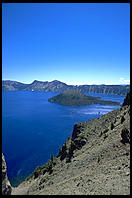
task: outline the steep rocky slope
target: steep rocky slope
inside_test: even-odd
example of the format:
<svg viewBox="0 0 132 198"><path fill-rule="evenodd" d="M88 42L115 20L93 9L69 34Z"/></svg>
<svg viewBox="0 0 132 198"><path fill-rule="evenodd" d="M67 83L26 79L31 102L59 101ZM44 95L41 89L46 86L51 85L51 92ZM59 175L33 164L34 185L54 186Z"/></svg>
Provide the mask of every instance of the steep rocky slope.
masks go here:
<svg viewBox="0 0 132 198"><path fill-rule="evenodd" d="M125 99L124 100L123 105L121 106L130 105L130 92L128 92Z"/></svg>
<svg viewBox="0 0 132 198"><path fill-rule="evenodd" d="M7 176L7 167L3 153L2 154L2 194L5 195L10 195L11 194L12 188Z"/></svg>
<svg viewBox="0 0 132 198"><path fill-rule="evenodd" d="M43 166L39 167L22 183L16 188L13 188L12 195L54 195L130 195L130 105L125 105L120 108L106 114L97 119L94 120L76 124L73 131L72 137L69 137L65 143L60 150L57 157L52 156L50 161Z"/></svg>

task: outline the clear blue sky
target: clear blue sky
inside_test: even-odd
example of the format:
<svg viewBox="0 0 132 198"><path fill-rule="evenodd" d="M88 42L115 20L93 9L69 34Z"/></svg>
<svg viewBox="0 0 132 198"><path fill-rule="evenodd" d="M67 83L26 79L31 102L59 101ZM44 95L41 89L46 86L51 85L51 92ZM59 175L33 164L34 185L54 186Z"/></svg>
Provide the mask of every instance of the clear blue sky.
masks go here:
<svg viewBox="0 0 132 198"><path fill-rule="evenodd" d="M59 80L69 84L128 84L130 79L130 3L81 3L64 3L60 4L56 3L7 3L3 3L2 6L2 80L14 80L27 83L31 83L34 79L45 81Z"/></svg>

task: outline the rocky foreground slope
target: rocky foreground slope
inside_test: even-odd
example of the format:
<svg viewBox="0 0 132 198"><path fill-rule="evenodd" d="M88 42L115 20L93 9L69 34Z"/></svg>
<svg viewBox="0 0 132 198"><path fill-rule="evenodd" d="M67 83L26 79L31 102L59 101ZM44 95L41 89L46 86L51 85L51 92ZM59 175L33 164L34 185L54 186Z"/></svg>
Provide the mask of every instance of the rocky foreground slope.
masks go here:
<svg viewBox="0 0 132 198"><path fill-rule="evenodd" d="M76 124L73 131L72 137L69 137L65 143L60 150L57 157L52 156L50 161L46 165L39 167L22 183L16 188L13 188L12 195L129 195L130 193L130 105L126 105L126 101L125 104L119 109L117 109L104 115L99 118L94 120Z"/></svg>
<svg viewBox="0 0 132 198"><path fill-rule="evenodd" d="M12 190L12 188L7 176L7 167L4 155L3 154L2 152L2 194L5 195L10 195Z"/></svg>

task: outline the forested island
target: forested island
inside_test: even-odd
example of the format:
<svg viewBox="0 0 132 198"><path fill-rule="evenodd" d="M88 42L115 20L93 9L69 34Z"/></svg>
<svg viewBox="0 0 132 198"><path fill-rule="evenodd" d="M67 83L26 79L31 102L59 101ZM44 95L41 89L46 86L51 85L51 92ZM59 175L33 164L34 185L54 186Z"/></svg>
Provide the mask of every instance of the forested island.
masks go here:
<svg viewBox="0 0 132 198"><path fill-rule="evenodd" d="M80 90L74 89L69 89L58 95L48 99L49 102L57 103L62 105L73 106L77 106L90 105L94 104L109 105L120 105L120 103L118 102L102 100L100 99L102 98L98 97L88 96L79 91Z"/></svg>

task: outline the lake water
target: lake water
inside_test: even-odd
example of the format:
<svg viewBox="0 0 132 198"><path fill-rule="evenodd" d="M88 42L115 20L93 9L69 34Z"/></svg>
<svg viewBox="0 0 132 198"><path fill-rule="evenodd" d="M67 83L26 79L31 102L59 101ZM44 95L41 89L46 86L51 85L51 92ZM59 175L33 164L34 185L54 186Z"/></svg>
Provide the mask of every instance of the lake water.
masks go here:
<svg viewBox="0 0 132 198"><path fill-rule="evenodd" d="M52 153L55 155L58 153L59 149L65 141L67 137L72 135L73 127L75 123L90 120L94 118L98 118L99 116L98 111L102 115L112 110L121 107L119 106L100 105L80 106L64 106L48 102L48 98L56 95L59 93L43 92L19 91L3 91L2 94L2 151L5 156L8 168L8 176L13 186L17 185L26 177L31 173L32 173L35 167L44 164L49 160ZM122 104L124 96L111 95L99 94L89 94L95 96L100 96L102 99L116 101L120 102Z"/></svg>

